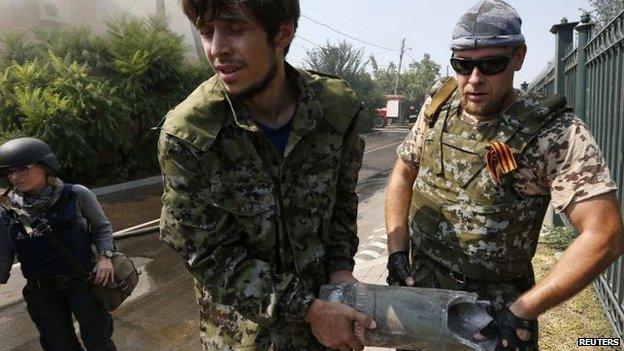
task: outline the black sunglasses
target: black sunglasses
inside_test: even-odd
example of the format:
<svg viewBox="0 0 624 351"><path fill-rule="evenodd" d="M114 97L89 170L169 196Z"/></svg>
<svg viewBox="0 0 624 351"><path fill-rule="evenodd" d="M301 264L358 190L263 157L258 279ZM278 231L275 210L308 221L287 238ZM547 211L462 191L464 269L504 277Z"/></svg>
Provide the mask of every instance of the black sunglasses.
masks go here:
<svg viewBox="0 0 624 351"><path fill-rule="evenodd" d="M507 67L512 58L518 50L516 46L509 55L500 55L474 59L458 57L453 56L450 60L451 65L455 72L461 75L471 75L476 66L483 75L495 75L504 71Z"/></svg>

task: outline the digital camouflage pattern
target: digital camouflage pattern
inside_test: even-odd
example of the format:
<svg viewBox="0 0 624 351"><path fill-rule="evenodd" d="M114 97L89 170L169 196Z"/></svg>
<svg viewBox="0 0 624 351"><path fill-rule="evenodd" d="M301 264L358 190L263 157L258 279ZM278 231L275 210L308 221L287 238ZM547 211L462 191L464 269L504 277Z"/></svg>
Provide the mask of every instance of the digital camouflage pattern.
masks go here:
<svg viewBox="0 0 624 351"><path fill-rule="evenodd" d="M299 103L285 152L282 156L254 123L241 103L234 100L230 105L219 81L215 77L203 84L182 103L168 114L159 139L159 156L164 182L163 208L161 218L161 238L182 256L195 279L200 316L201 339L204 350L316 350L322 348L312 336L302 318L323 284L328 282L329 273L339 270L352 270L358 244L356 221L358 200L355 191L364 145L356 129L360 104L351 89L341 80L294 69L288 65L287 74L297 83L300 93Z"/></svg>
<svg viewBox="0 0 624 351"><path fill-rule="evenodd" d="M504 116L476 129L459 119L460 105L459 93L457 89L454 97L446 104L425 134L420 166L414 186L409 220L412 239L419 250L449 269L475 279L491 278L504 279L517 278L525 275L536 247L541 223L548 203L548 196L523 197L516 195L508 177L503 177L501 186L495 185L485 167L485 157L490 141L497 140L506 143L519 154L546 120L545 116L565 105L555 106L552 111L544 108L532 99L526 98L513 105ZM521 111L531 111L518 117Z"/></svg>
<svg viewBox="0 0 624 351"><path fill-rule="evenodd" d="M587 128L565 105L565 98L546 99L530 94L521 94L518 100L497 119L483 122L471 121L462 118L458 90L451 99L430 122L421 114L407 138L397 151L403 162L419 171L414 186L409 220L411 239L412 263L411 270L417 286L476 292L480 298L490 300L493 304L495 315L535 284L531 260L534 255L544 214L551 197L556 210L561 211L570 203L615 190L615 184L611 178L601 153ZM513 151L519 169L502 178L501 186L497 185L487 171L485 157L489 143L494 140L505 142ZM532 333L532 350L538 350L536 328ZM431 93L432 97L440 86L438 82Z"/></svg>
<svg viewBox="0 0 624 351"><path fill-rule="evenodd" d="M562 106L564 101L553 99L547 101L535 95L519 92L519 100L495 120L480 122L463 118L460 112L458 93L441 111L430 126L423 115L424 107L415 125L397 151L400 158L409 166L418 170L410 212L410 232L412 236L412 275L415 279L416 286L471 291L492 302L496 313L500 312L504 305L513 301L535 283L530 261L534 254L541 224L547 203L550 199L556 211L561 212L570 204L616 190L616 186L597 144L585 124L568 109ZM513 149L519 169L503 177L501 186L496 186L485 167L486 146L493 140L504 141ZM435 84L425 105L441 86L441 81ZM537 351L537 330L532 337L534 344L533 349ZM547 118L548 110L555 111ZM520 127L520 134L512 132Z"/></svg>
<svg viewBox="0 0 624 351"><path fill-rule="evenodd" d="M511 174L514 190L522 196L550 196L555 212L560 213L570 204L588 199L592 197L616 190L617 188L598 145L586 124L573 113L568 111L563 113L544 127L521 155L515 155L520 168ZM420 164L422 148L422 134L425 129L424 108L432 99L428 97L415 124L403 142L397 149L398 156L410 167L418 169ZM477 129L489 125L492 121L484 122L464 121L473 125ZM519 101L529 97L526 92L519 91ZM438 81L429 93L433 95L441 85Z"/></svg>
<svg viewBox="0 0 624 351"><path fill-rule="evenodd" d="M534 254L541 224L548 202L552 198L556 211L562 211L568 204L615 190L615 186L600 151L586 126L566 107L563 98L545 99L532 94L521 94L518 100L497 119L483 122L466 122L461 116L458 91L430 124L422 115L397 152L404 162L418 170L410 212L410 231L416 248L444 267L474 279L501 280L523 277L531 270L530 261ZM486 169L485 155L489 141L503 141L513 149L519 169L503 177L501 187L495 184Z"/></svg>
<svg viewBox="0 0 624 351"><path fill-rule="evenodd" d="M522 21L518 13L512 6L505 2L500 0L483 0L472 7L460 18L453 31L452 36L452 40L450 46L451 50L463 50L487 47L517 47L525 44L525 39L521 31Z"/></svg>

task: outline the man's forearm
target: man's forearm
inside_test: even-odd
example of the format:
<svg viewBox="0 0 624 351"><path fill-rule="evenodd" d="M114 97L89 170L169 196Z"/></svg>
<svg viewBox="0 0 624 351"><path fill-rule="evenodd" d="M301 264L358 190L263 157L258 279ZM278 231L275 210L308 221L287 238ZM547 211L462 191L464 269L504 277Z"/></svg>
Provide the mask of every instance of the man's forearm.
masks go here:
<svg viewBox="0 0 624 351"><path fill-rule="evenodd" d="M417 173L417 170L408 169L406 165L399 159L390 178L386 191L385 210L385 220L388 239L388 249L390 254L407 249L409 240L408 219L409 210L412 194L412 186Z"/></svg>
<svg viewBox="0 0 624 351"><path fill-rule="evenodd" d="M568 206L565 211L572 223L580 232L579 237L571 244L553 270L533 288L523 295L510 306L511 311L519 317L528 318L535 318L542 313L572 296L581 290L597 277L605 268L624 252L624 228L617 198L614 193L610 192Z"/></svg>
<svg viewBox="0 0 624 351"><path fill-rule="evenodd" d="M579 292L590 283L621 254L622 239L610 240L614 236L601 235L605 233L593 233L583 232L565 252L561 259L552 271L534 287L518 299L510 308L513 313L524 318L536 318L542 313L564 301Z"/></svg>

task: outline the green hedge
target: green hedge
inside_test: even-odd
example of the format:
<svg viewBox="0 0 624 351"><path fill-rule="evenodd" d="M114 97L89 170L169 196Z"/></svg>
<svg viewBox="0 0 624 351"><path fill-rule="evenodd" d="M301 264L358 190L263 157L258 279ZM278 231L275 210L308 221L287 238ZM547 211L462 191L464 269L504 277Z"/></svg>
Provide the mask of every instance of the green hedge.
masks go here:
<svg viewBox="0 0 624 351"><path fill-rule="evenodd" d="M4 50L0 54L0 142L23 136L33 136L48 142L58 155L63 167L61 175L66 180L93 186L104 185L155 174L158 170L155 147L157 134L151 128L158 124L167 111L178 103L212 73L205 63L191 65L184 61L185 45L182 37L168 29L165 21L159 18L139 19L120 18L108 23L108 31L102 35L94 35L86 28L68 28L50 32L36 31L30 41L23 32L3 33Z"/></svg>

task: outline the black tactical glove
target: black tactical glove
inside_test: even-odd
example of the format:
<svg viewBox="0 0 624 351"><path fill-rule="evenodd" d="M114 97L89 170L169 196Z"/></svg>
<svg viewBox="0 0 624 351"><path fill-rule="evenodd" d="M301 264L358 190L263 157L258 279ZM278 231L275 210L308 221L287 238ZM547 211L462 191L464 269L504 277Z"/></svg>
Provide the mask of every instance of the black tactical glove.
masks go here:
<svg viewBox="0 0 624 351"><path fill-rule="evenodd" d="M407 286L405 280L409 277L411 277L410 272L409 264L409 260L407 251L397 251L389 256L388 260L387 267L389 273L386 280L389 285L400 286Z"/></svg>
<svg viewBox="0 0 624 351"><path fill-rule="evenodd" d="M507 306L499 315L499 316L481 331L481 334L486 337L498 336L498 343L495 351L519 350L517 351L533 351L538 332L537 325L537 320L533 319L524 319L514 315ZM518 336L517 329L528 331L528 340L523 340Z"/></svg>

